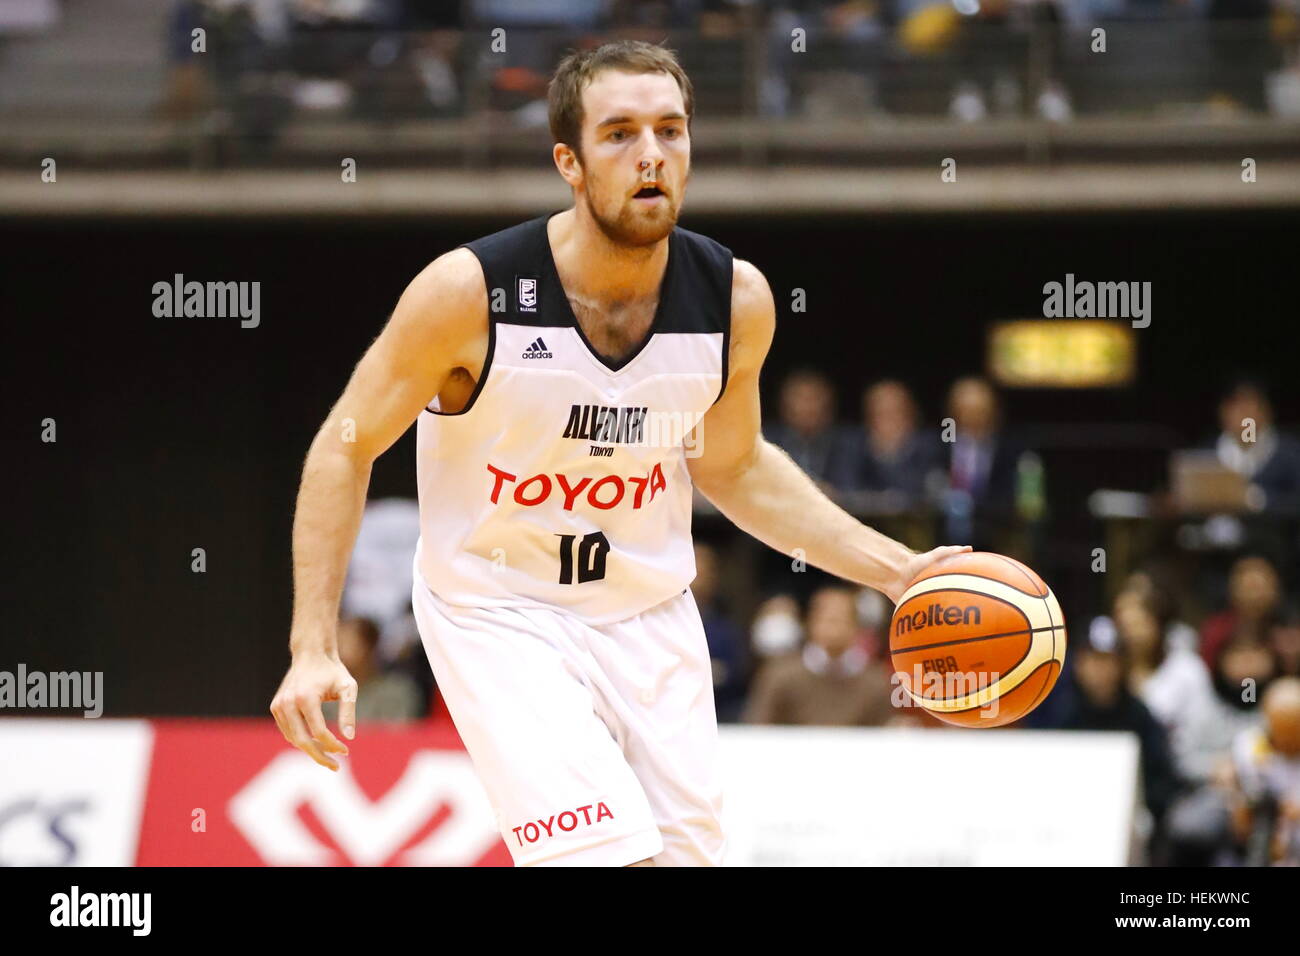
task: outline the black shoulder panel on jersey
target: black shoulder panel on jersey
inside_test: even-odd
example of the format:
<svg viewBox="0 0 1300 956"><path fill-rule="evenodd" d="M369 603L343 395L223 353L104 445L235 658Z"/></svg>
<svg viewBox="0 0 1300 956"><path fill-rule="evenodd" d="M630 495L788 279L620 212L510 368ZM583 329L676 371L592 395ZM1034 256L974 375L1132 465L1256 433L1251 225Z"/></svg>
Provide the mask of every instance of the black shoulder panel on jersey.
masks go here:
<svg viewBox="0 0 1300 956"><path fill-rule="evenodd" d="M550 267L546 223L551 218L548 214L464 244L479 260L483 269L488 296L490 322L505 321L511 324L539 326L569 325L567 306L560 291L561 308L556 309L555 290L550 288L551 282L545 280Z"/></svg>
<svg viewBox="0 0 1300 956"><path fill-rule="evenodd" d="M671 254L670 268L673 274L664 311L664 325L657 331L670 332L700 332L704 333L729 332L733 270L733 258L730 250L708 237L679 227L675 231Z"/></svg>
<svg viewBox="0 0 1300 956"><path fill-rule="evenodd" d="M709 238L678 227L674 233L676 240L672 254L679 257L674 276L662 331L685 332L723 333L721 348L721 384L714 405L722 397L727 384L731 335L731 307L734 261L731 250Z"/></svg>
<svg viewBox="0 0 1300 956"><path fill-rule="evenodd" d="M489 326L494 333L496 322L528 326L577 326L558 276L548 241L547 225L553 214L548 214L464 244L478 258L483 269L489 302ZM733 258L731 250L706 236L676 226L670 236L670 255L653 333L722 333L722 393L726 387L730 341ZM634 356L609 367L620 368Z"/></svg>
<svg viewBox="0 0 1300 956"><path fill-rule="evenodd" d="M425 411L436 416L449 417L464 415L472 409L489 376L495 351L497 322L516 302L519 285L505 275L519 262L534 262L536 258L536 239L540 222L541 234L545 236L545 219L539 219L522 223L461 245L456 248L468 248L478 259L484 275L488 301L488 341L484 363L476 385L463 408L455 412L445 412L426 406Z"/></svg>

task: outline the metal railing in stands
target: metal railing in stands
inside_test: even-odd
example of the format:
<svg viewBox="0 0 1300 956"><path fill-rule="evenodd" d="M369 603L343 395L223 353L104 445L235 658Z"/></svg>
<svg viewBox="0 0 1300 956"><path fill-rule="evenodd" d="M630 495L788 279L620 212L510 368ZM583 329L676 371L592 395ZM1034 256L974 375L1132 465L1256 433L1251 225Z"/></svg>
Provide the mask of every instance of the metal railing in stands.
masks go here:
<svg viewBox="0 0 1300 956"><path fill-rule="evenodd" d="M1117 20L1072 26L1043 20L995 25L953 16L924 30L913 25L847 34L812 27L799 39L779 17L720 35L685 30L654 35L677 50L697 90L696 148L714 158L745 164L906 163L953 142L989 161L1034 162L1155 154L1220 145L1230 154L1241 137L1290 156L1300 156L1300 29L1293 21ZM532 163L548 142L544 97L548 70L565 49L597 39L582 31L508 29L505 52L493 52L488 28L462 31L318 30L291 32L283 43L267 43L250 27L227 23L209 31L207 52L167 61L164 49L105 51L80 43L61 60L59 36L0 40L0 151L0 162L25 163L53 143L91 163L104 165L249 166L290 164L348 147L384 164L480 167ZM23 63L29 83L5 75L5 60ZM1105 30L1105 51L1098 51L1095 29ZM45 51L33 66L32 42Z"/></svg>

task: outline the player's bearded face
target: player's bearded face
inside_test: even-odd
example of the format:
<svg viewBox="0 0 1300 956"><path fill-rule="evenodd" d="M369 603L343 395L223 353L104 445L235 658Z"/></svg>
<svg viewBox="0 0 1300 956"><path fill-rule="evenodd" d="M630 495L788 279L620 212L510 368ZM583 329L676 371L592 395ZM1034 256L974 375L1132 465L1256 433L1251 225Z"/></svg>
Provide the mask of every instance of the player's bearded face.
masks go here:
<svg viewBox="0 0 1300 956"><path fill-rule="evenodd" d="M613 183L604 178L604 171L589 170L586 178L585 201L592 218L607 238L618 244L635 246L652 245L667 237L677 222L681 201L681 191L677 185L668 182L666 172L660 167L645 174L654 177L643 182L638 175L620 175Z"/></svg>
<svg viewBox="0 0 1300 956"><path fill-rule="evenodd" d="M587 117L581 161L583 176L582 198L593 221L607 238L620 245L636 246L653 245L668 236L677 222L689 173L689 138L680 89L668 74L635 75L611 71L599 75L586 92L585 113Z"/></svg>

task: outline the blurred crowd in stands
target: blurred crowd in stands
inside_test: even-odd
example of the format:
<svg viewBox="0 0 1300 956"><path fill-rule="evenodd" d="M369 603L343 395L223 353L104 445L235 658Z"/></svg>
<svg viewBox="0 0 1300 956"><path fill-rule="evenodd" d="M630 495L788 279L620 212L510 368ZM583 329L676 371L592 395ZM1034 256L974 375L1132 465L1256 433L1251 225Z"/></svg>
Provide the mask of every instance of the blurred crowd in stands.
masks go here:
<svg viewBox="0 0 1300 956"><path fill-rule="evenodd" d="M1238 544L1220 591L1184 594L1156 560L1123 570L1112 599L1086 610L1066 606L1069 640L1066 667L1052 694L1016 729L1130 731L1140 742L1146 861L1158 865L1234 865L1300 861L1300 607L1279 566L1294 566L1294 556L1254 551L1249 537ZM997 532L1040 512L1045 481L1037 456L1010 436L995 388L981 377L954 381L939 415L922 415L908 387L893 379L871 383L862 394L862 423L838 423L833 384L814 369L798 369L783 381L765 433L849 510L867 515L930 515L942 540L1007 551ZM720 722L828 726L944 726L906 701L893 682L888 650L889 602L876 591L834 579L799 560L758 546L765 558L737 571L725 556L725 540L709 543L696 534L694 595L701 613L713 663L715 701ZM339 654L361 685L357 716L365 720L445 719L410 613L411 559L418 533L418 507L407 499L385 499L369 504L349 573ZM1220 425L1199 450L1240 481L1237 511L1293 519L1300 504L1300 442L1273 425L1271 404L1261 385L1245 378L1228 385L1219 402Z"/></svg>
<svg viewBox="0 0 1300 956"><path fill-rule="evenodd" d="M701 110L711 115L880 117L893 114L946 114L962 122L1028 114L1059 123L1080 110L1120 111L1194 102L1216 109L1300 114L1300 0L462 0L174 0L168 43L174 78L165 105L171 116L193 115L216 101L268 136L292 111L333 111L376 123L501 110L521 126L545 126L545 88L551 70L566 49L593 46L617 36L664 42L675 48L693 77ZM194 52L194 29L207 31L203 55ZM1111 46L1095 29L1123 34Z"/></svg>

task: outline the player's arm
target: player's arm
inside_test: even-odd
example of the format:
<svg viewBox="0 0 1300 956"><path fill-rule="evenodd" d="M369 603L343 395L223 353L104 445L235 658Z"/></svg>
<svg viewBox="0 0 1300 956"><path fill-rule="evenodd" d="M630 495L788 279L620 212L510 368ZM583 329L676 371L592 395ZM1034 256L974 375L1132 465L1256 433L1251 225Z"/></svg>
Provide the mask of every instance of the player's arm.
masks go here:
<svg viewBox="0 0 1300 956"><path fill-rule="evenodd" d="M701 421L696 439L701 454L687 461L695 487L738 527L786 555L800 549L808 563L842 578L881 590L894 602L922 568L935 560L970 548L944 546L921 555L868 527L834 504L783 450L765 440L761 433L759 373L771 345L775 327L775 308L770 288L761 273L747 261L735 260L734 271L728 381L724 393Z"/></svg>
<svg viewBox="0 0 1300 956"><path fill-rule="evenodd" d="M481 349L486 337L487 296L481 268L470 250L460 248L435 260L413 280L402 295L389 322L358 363L344 391L315 436L304 465L293 526L294 598L290 640L292 662L270 708L285 738L328 769L338 769L329 753L347 753L347 748L331 734L322 717L321 701L339 699L339 726L349 740L355 733L356 683L337 657L336 626L346 571L363 512L373 462L403 434L456 368L473 363L472 350Z"/></svg>

